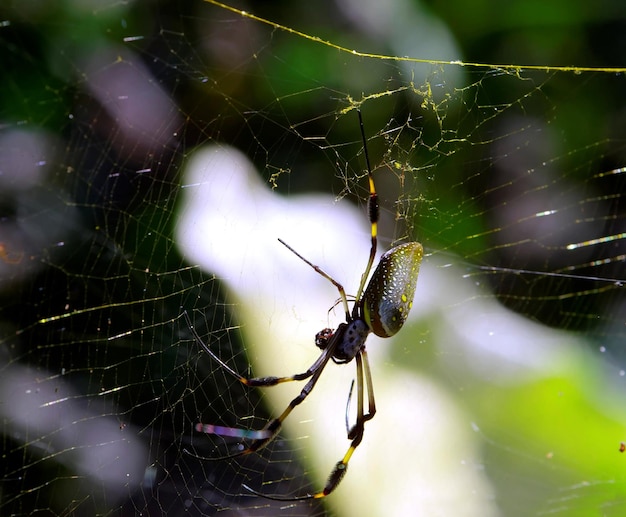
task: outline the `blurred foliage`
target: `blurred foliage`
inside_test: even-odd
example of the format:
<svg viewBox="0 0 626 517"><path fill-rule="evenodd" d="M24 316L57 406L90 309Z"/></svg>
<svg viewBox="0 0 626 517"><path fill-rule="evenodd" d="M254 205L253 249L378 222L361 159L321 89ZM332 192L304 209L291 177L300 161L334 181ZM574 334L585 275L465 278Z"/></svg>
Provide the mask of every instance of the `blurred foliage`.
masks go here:
<svg viewBox="0 0 626 517"><path fill-rule="evenodd" d="M0 244L9 245L9 227L55 212L47 202L25 203L48 195L68 210L52 226L64 226L64 246L27 235L5 256L6 267L0 270L0 325L3 363L23 363L44 370L69 369L82 394L95 401L103 388L140 386L114 395L119 411L144 430L154 429L152 458L162 458L162 468L177 462L180 444L172 437L196 418L196 408L211 406L214 387L196 390L196 399L185 399L187 352L172 345L186 338L175 322L183 306L209 308L205 332L237 326L237 313L226 302L218 280L188 268L171 239L180 165L196 145L212 139L235 146L250 156L268 181L273 178L280 193L322 190L357 201L364 196L356 179L364 167L353 120L339 115L350 97L357 100L401 88L401 94L382 96L363 105L366 125L374 134L369 143L374 163L390 165L395 180L381 180L383 212L394 215L396 191L406 196L406 226L389 238L418 237L435 256L460 256L473 275L477 266L505 267L534 273L572 272L597 279L491 274L487 282L499 301L523 316L575 334L582 330L588 351L576 346L581 363L553 377L541 377L503 390L485 379L470 379L478 385L467 398L462 392L453 395L481 419L488 453L484 462L507 515L525 515L519 506L533 496L532 509L540 512L546 500L568 482L613 483L618 488L584 498L579 514L569 505L562 515L591 515L596 508L623 510L624 481L614 459L622 423L615 415L615 392L623 388L623 377L613 373L626 367L623 327L624 285L607 286L605 278L624 278L623 238L594 247L592 255L563 255L562 248L546 246L537 260L528 258L523 233L509 233L494 212L527 194L546 190L549 200L567 191L583 191L585 204L571 219L604 221L604 235L623 235L626 201L624 175L600 179L596 175L624 166L626 160L624 74L523 71L521 74L467 67L410 66L395 62L352 58L336 50L251 21L202 2L21 2L0 5L0 136L20 129L45 133L53 142L47 156L36 156L49 172L25 194L11 184L0 192ZM378 25L355 2L257 2L239 6L259 16L352 49L388 55L410 55L424 59L458 59L489 64L623 66L626 53L626 13L622 1L398 2L386 6ZM175 143L143 156L115 143L119 135L108 133L108 113L84 92L88 71L82 59L88 52L127 46L174 101L181 119ZM1 490L9 513L33 513L38 507L64 514L64 499L36 491L50 477L72 477L71 469L37 468L36 459L21 453L22 437L11 437L3 430L1 456L9 459ZM421 48L402 47L411 35L402 24L405 12L436 21L445 29L422 55ZM413 368L434 378L453 393L462 381L448 381L434 344L413 352ZM169 502L182 508L196 478L199 487L206 471L189 463L189 478L180 479L173 475ZM503 195L505 180L492 172L513 154L522 164L520 175L509 180L523 189ZM241 393L220 402L230 407L213 407L215 414L258 406ZM225 494L239 482L236 472L214 481ZM241 349L238 332L228 333L224 349L236 353ZM127 514L151 505L130 493ZM32 489L41 497L13 504L11 498ZM531 169L543 172L538 185L521 183ZM28 483L17 483L21 463L30 464ZM91 510L116 513L98 496ZM442 56L432 49L450 49L450 40L458 54ZM108 346L108 338L130 332L127 339ZM24 256L20 267L12 267L6 256ZM559 394L567 395L567 404L553 408ZM150 167L154 177L141 177L134 173ZM43 319L67 313L61 324ZM532 477L538 471L545 475L539 482ZM580 450L599 452L581 457ZM521 213L513 230L520 230Z"/></svg>

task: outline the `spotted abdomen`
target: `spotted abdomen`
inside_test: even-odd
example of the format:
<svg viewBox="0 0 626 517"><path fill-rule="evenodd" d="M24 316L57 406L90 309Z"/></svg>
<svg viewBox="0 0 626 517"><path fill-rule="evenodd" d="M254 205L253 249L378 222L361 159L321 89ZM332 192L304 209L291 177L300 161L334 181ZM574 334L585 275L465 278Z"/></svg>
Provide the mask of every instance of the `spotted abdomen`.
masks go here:
<svg viewBox="0 0 626 517"><path fill-rule="evenodd" d="M378 337L388 337L397 333L404 323L412 306L419 269L423 254L423 247L417 241L397 246L386 252L381 258L375 270L363 295L363 314L366 322Z"/></svg>

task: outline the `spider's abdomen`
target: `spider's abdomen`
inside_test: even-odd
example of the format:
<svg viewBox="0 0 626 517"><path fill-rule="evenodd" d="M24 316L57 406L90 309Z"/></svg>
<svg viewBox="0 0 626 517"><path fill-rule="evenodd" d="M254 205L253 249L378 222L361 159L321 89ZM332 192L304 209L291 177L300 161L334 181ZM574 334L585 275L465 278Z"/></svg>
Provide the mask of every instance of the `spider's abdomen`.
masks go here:
<svg viewBox="0 0 626 517"><path fill-rule="evenodd" d="M363 295L363 316L373 332L380 337L388 337L397 333L404 323L412 306L423 250L422 245L416 242L411 242L397 246L386 252L381 258L375 270Z"/></svg>

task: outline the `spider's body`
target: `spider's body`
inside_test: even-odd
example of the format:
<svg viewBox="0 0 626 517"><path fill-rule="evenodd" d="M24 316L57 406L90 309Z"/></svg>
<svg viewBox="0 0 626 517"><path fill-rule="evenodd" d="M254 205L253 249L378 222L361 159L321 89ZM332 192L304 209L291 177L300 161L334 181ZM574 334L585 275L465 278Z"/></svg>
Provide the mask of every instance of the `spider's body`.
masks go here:
<svg viewBox="0 0 626 517"><path fill-rule="evenodd" d="M332 356L333 361L339 364L350 362L363 348L371 331L379 337L389 337L397 333L405 322L412 304L423 250L419 243L413 242L392 248L382 256L361 299L354 303L352 314L346 323L342 323L336 330L324 329L316 335L316 345L322 349L326 348L333 337L338 341Z"/></svg>
<svg viewBox="0 0 626 517"><path fill-rule="evenodd" d="M382 256L363 295L361 303L364 318L371 330L379 337L389 337L395 335L403 325L412 306L423 250L421 243L411 242L394 247Z"/></svg>
<svg viewBox="0 0 626 517"><path fill-rule="evenodd" d="M227 457L232 457L253 453L268 444L277 434L286 418L311 392L330 359L339 364L349 363L354 359L356 363L357 407L355 424L348 430L347 436L351 443L343 458L337 462L323 489L316 493L292 497L267 495L246 487L251 492L270 499L287 500L296 500L325 497L337 487L346 472L349 460L363 438L365 422L371 419L376 412L371 374L365 344L371 331L379 337L390 337L398 332L406 320L412 305L423 251L421 244L414 242L399 245L383 254L366 288L366 282L374 262L377 246L378 199L369 162L361 115L358 111L367 165L370 194L368 204L368 210L371 227L371 245L369 259L361 279L352 309L348 308L348 298L342 285L321 269L309 261L280 239L281 243L338 289L345 314L345 322L339 324L336 330L326 328L316 334L315 343L322 351L319 357L305 372L285 377L244 378L218 358L196 333L186 313L184 314L195 338L209 355L227 371L245 385L266 387L285 382L309 379L298 396L293 399L281 415L271 420L260 430L249 430L205 424L196 424L195 429L200 432L250 441L247 447ZM367 412L364 402L367 392Z"/></svg>

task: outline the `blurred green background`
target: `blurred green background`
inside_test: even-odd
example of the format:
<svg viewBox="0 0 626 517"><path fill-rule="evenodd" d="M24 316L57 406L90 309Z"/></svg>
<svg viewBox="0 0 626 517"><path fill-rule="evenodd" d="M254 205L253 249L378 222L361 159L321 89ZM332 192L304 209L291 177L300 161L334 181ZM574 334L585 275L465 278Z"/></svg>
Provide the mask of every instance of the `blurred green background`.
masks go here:
<svg viewBox="0 0 626 517"><path fill-rule="evenodd" d="M87 2L73 1L4 3L0 8L0 365L1 454L0 513L8 515L209 515L219 512L277 515L277 506L242 491L243 481L292 480L291 487L319 485L302 445L290 436L260 457L238 462L199 462L182 451L192 443L194 421L255 415L250 427L259 427L272 413L266 397L244 389L205 360L180 317L184 309L205 315L194 323L239 372L247 372L255 352L247 342L245 313L225 290L222 280L188 262L173 239L185 163L196 148L208 142L237 147L256 166L262 181L288 200L301 193L321 192L363 208L366 194L360 136L352 108L358 102L364 116L382 204L381 247L397 241L419 238L428 253L424 297L430 301L390 346L379 377L401 370L429 385L453 407L428 426L444 443L472 447L473 469L483 481L484 504L473 515L624 515L626 498L620 442L626 438L622 408L625 378L626 274L625 87L626 13L621 2L378 2L353 1L236 3L237 8L351 50L378 55L520 67L516 68L411 62L354 55L205 2ZM374 497L391 516L401 513L398 499L429 498L424 515L472 514L473 505L447 496L465 491L451 481L445 497L426 484L431 471L412 493L399 493L375 483L332 495L327 504L297 504L280 510L280 515L350 514L351 498ZM408 455L389 477L420 469L421 458ZM577 73L548 68L559 66L593 67L598 71ZM390 428L388 446L402 449ZM464 462L453 446L452 465ZM347 391L337 401L342 410Z"/></svg>

